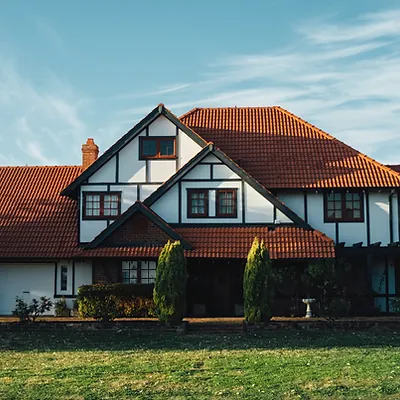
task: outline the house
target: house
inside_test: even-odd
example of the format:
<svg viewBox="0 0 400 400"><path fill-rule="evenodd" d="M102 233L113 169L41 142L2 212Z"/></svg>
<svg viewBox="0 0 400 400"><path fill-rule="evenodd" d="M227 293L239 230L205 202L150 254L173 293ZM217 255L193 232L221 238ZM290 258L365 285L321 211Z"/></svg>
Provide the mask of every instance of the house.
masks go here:
<svg viewBox="0 0 400 400"><path fill-rule="evenodd" d="M90 138L82 145L82 166L0 167L0 314L10 314L17 295L27 299L44 295L55 299L62 296L73 300L80 285L93 283L117 282L150 285L154 282L157 258L166 240L181 240L188 262L188 313L195 315L233 315L241 312L243 268L248 251L255 236L265 241L272 259L301 266L317 260L347 257L374 291L372 302L384 312L390 311L390 299L400 291L399 255L400 174L355 150L307 122L279 107L221 108L196 108L177 118L161 103L98 158L98 146Z"/></svg>

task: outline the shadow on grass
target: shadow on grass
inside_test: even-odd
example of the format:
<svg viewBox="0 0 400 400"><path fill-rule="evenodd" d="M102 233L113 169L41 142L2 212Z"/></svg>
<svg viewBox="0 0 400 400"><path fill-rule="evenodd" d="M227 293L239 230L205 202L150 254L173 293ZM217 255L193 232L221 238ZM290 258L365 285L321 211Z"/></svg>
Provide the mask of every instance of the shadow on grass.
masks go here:
<svg viewBox="0 0 400 400"><path fill-rule="evenodd" d="M135 332L127 330L115 331L74 331L70 330L56 331L0 331L0 351L49 351L53 352L62 351L93 351L160 350L164 351L217 350L275 349L347 348L400 348L400 336L397 332L389 331L380 332L376 331L350 332L315 331L290 331L284 330L242 334L192 334L181 336L174 333L152 332Z"/></svg>

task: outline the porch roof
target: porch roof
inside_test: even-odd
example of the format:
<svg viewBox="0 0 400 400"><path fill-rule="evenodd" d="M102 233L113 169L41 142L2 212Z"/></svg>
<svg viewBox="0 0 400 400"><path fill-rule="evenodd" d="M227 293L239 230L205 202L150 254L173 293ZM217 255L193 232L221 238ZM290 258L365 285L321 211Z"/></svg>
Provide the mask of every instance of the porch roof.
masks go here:
<svg viewBox="0 0 400 400"><path fill-rule="evenodd" d="M187 258L222 258L245 259L255 236L264 241L269 251L271 259L304 259L335 258L335 250L333 241L321 232L314 230L307 230L297 227L282 226L274 229L266 226L242 226L222 227L214 226L182 227L175 227L175 231L193 245L193 250L184 250ZM77 253L76 257L118 257L122 258L131 257L158 257L163 245L149 246L138 245L119 247L99 247L92 249L83 249Z"/></svg>

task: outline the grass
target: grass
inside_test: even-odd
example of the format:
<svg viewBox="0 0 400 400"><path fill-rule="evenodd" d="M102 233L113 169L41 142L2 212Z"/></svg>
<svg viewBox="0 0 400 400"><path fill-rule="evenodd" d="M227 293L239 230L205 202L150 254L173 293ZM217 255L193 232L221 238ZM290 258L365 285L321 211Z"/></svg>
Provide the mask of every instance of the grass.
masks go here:
<svg viewBox="0 0 400 400"><path fill-rule="evenodd" d="M400 336L393 332L359 332L355 333L275 331L254 335L197 335L177 336L173 334L140 334L127 331L89 331L84 332L65 330L54 332L31 332L30 331L0 332L0 399L136 399L380 399L400 399Z"/></svg>

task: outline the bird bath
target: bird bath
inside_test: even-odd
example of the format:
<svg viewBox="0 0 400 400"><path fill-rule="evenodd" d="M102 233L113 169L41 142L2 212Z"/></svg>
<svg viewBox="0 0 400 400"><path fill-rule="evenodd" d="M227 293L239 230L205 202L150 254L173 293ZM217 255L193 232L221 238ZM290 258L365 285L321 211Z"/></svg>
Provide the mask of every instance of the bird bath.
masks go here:
<svg viewBox="0 0 400 400"><path fill-rule="evenodd" d="M313 315L312 313L311 304L315 302L317 300L314 298L305 298L307 299L302 299L302 302L307 305L306 313L305 317L307 318L311 318Z"/></svg>

